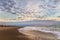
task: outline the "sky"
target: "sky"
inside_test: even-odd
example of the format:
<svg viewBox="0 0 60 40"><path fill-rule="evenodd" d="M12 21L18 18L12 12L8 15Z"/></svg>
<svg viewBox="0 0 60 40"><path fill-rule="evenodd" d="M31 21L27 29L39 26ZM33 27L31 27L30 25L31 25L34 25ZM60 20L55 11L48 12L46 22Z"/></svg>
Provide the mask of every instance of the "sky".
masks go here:
<svg viewBox="0 0 60 40"><path fill-rule="evenodd" d="M38 19L41 18L39 19L44 18L48 18L46 19L51 18L49 19L53 18L57 18L60 19L60 0L0 0L0 20L6 20L4 19L9 20L26 20L30 19L29 20L34 19Z"/></svg>

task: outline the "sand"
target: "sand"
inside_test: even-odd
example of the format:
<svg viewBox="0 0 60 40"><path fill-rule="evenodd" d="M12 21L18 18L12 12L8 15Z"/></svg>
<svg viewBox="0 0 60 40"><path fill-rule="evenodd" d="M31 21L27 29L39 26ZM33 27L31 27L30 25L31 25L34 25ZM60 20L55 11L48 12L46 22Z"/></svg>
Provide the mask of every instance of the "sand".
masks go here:
<svg viewBox="0 0 60 40"><path fill-rule="evenodd" d="M0 27L0 40L30 40L27 38L26 37L24 34L18 32L18 30L16 30L20 27ZM18 37L19 36L21 37Z"/></svg>

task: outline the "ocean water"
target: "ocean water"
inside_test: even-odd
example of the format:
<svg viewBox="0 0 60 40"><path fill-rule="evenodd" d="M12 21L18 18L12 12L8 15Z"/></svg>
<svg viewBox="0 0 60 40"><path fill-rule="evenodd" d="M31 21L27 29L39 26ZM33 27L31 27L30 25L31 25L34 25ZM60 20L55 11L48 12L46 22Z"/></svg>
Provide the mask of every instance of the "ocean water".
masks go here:
<svg viewBox="0 0 60 40"><path fill-rule="evenodd" d="M53 29L52 31L50 27L49 28L45 27L34 27L28 26L30 27L26 27L19 29L19 31L24 33L24 31L31 30L35 30L44 32L49 33L51 33L57 36L57 40L58 38L60 40L60 31L59 28L54 30L54 29L55 28L51 28ZM57 31L58 29L59 31Z"/></svg>
<svg viewBox="0 0 60 40"><path fill-rule="evenodd" d="M25 21L21 22L17 21L19 22L0 22L0 25L8 25L19 26L60 26L60 21L47 20L28 20L30 21ZM48 24L49 25L47 25L47 24Z"/></svg>

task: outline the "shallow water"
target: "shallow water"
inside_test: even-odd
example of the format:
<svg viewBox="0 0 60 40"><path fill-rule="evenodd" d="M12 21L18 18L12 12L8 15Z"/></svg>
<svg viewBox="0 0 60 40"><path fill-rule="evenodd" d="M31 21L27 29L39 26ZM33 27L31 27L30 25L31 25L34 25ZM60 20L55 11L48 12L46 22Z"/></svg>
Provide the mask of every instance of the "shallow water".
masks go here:
<svg viewBox="0 0 60 40"><path fill-rule="evenodd" d="M57 40L58 38L60 40L60 31L55 30L51 30L51 28L43 27L25 27L18 30L22 31L26 30L24 31L29 30L35 30L44 32L49 33L51 33L57 36ZM54 29L54 28L53 27L53 29Z"/></svg>

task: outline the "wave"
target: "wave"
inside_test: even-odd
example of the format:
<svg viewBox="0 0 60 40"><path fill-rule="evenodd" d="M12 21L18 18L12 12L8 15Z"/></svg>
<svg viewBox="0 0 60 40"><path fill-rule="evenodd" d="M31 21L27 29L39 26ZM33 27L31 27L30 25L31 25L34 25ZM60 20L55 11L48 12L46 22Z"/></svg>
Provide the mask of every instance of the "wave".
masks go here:
<svg viewBox="0 0 60 40"><path fill-rule="evenodd" d="M57 31L49 30L49 28L37 27L25 27L18 30L21 32L23 32L29 30L33 30L40 31L48 33L51 33L57 36L57 40L58 38L60 40L60 31Z"/></svg>

